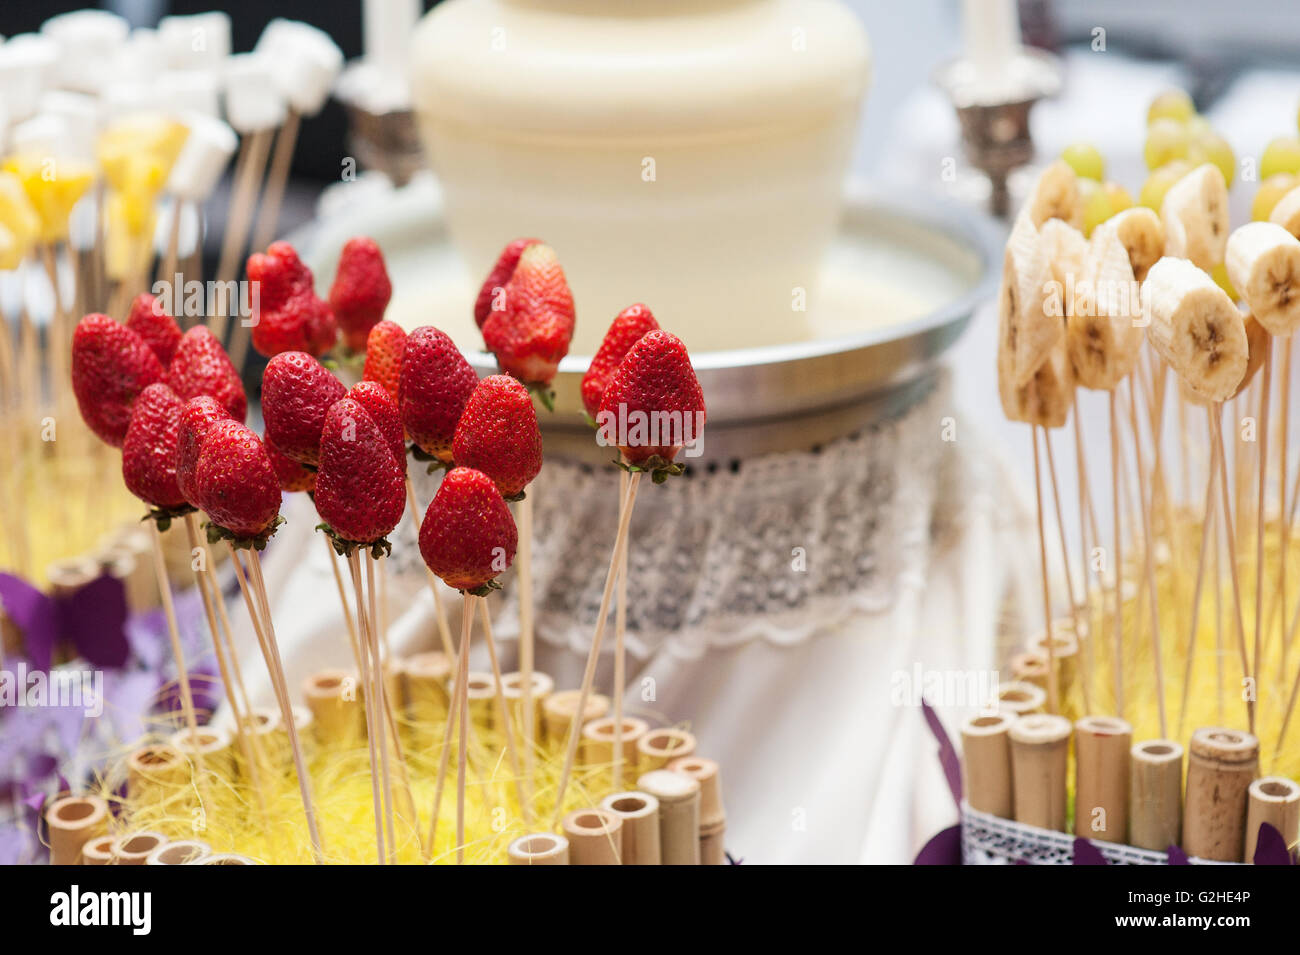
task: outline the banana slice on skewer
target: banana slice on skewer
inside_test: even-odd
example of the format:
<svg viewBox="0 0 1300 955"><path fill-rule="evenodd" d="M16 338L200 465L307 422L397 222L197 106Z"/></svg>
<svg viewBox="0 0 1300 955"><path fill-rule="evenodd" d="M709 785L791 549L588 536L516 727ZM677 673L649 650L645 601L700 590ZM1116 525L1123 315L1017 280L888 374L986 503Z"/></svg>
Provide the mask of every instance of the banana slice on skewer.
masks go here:
<svg viewBox="0 0 1300 955"><path fill-rule="evenodd" d="M1044 169L1026 203L1022 214L1027 214L1035 227L1041 228L1049 219L1057 218L1081 231L1083 227L1083 207L1074 170L1064 161L1058 159Z"/></svg>
<svg viewBox="0 0 1300 955"><path fill-rule="evenodd" d="M1098 232L1115 234L1126 250L1134 277L1139 282L1145 280L1148 270L1164 253L1165 240L1164 229L1159 216L1152 210L1143 206L1136 206L1122 211L1099 225L1093 234L1095 240Z"/></svg>
<svg viewBox="0 0 1300 955"><path fill-rule="evenodd" d="M1083 274L1067 326L1067 348L1075 376L1080 384L1090 389L1110 390L1132 371L1140 352L1143 316L1139 285L1135 278L1128 253L1116 230L1100 228L1093 233Z"/></svg>
<svg viewBox="0 0 1300 955"><path fill-rule="evenodd" d="M1046 248L1037 229L1027 217L1021 215L1013 228L1004 254L1003 291L999 299L1000 317L999 364L1006 367L1010 386L1016 388L1025 386L1056 344L1064 338L1063 312L1053 310L1052 300L1054 285Z"/></svg>
<svg viewBox="0 0 1300 955"><path fill-rule="evenodd" d="M1274 207L1270 217L1270 221L1283 227L1294 236L1300 239L1300 185L1284 195Z"/></svg>
<svg viewBox="0 0 1300 955"><path fill-rule="evenodd" d="M1253 222L1237 228L1228 239L1225 262L1230 280L1246 302L1259 323L1274 336L1290 336L1300 325L1300 241L1282 226L1273 222Z"/></svg>
<svg viewBox="0 0 1300 955"><path fill-rule="evenodd" d="M1192 391L1211 401L1222 401L1232 396L1244 376L1248 362L1248 347L1242 314L1228 296L1204 271L1185 259L1164 256L1151 268L1141 288L1141 298L1148 339Z"/></svg>
<svg viewBox="0 0 1300 955"><path fill-rule="evenodd" d="M1248 346L1248 356L1246 370L1234 393L1228 399L1236 398L1247 388L1262 366L1265 353L1265 347L1270 336L1268 332L1247 310L1243 315L1243 324ZM1198 405L1205 405L1209 403L1205 397L1192 391L1180 378L1179 383L1180 391L1185 400Z"/></svg>
<svg viewBox="0 0 1300 955"><path fill-rule="evenodd" d="M1214 164L1206 163L1186 175L1169 189L1162 203L1161 216L1164 229L1164 250L1166 255L1187 259L1207 272L1223 260L1230 227L1227 188L1222 172Z"/></svg>

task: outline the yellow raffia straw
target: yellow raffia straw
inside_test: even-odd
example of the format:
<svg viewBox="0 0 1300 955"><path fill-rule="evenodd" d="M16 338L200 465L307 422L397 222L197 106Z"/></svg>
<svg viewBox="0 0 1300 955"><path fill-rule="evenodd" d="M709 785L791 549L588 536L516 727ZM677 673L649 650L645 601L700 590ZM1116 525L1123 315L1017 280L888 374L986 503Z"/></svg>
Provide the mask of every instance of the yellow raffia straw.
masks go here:
<svg viewBox="0 0 1300 955"><path fill-rule="evenodd" d="M184 785L150 785L144 793L128 794L122 803L119 828L159 830L174 839L200 838L219 852L238 852L270 864L311 864L313 860L297 782L283 753L278 768L260 773L268 812L263 816L245 775L227 763L192 773ZM356 739L328 745L310 744L307 755L327 862L335 864L373 864L376 860L373 809L367 750L363 740ZM508 844L525 833L504 749L504 734L476 726L471 745L471 771L467 786L466 863L505 864ZM400 720L418 820L414 827L404 816L400 787L395 784L397 858L401 864L423 864L418 833L427 833L443 728L443 722ZM534 819L550 819L564 754L554 748L537 747L532 812ZM611 767L590 765L575 769L565 802L568 809L594 805L606 794ZM447 811L455 793L447 792L432 859L435 864L456 864L454 813ZM120 772L103 779L98 791L112 802L120 801L115 792L122 779ZM418 740L437 740L431 746L415 747ZM120 764L126 753L116 753Z"/></svg>
<svg viewBox="0 0 1300 955"><path fill-rule="evenodd" d="M29 153L13 156L6 160L3 169L17 178L39 220L39 226L36 239L42 242L54 242L67 237L71 211L93 183L95 177L94 170L89 164L70 159Z"/></svg>

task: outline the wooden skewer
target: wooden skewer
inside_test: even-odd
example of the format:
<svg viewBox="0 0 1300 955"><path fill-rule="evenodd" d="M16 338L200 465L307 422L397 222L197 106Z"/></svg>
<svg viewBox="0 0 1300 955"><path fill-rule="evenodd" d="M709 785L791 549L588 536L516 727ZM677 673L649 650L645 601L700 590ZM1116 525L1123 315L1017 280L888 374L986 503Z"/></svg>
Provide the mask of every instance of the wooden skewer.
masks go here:
<svg viewBox="0 0 1300 955"><path fill-rule="evenodd" d="M1085 618L1087 622L1087 637L1082 649L1085 667L1085 673L1082 681L1085 697L1085 703L1091 713L1091 694L1095 673L1095 651L1093 639L1100 629L1094 626L1096 621L1092 612L1091 589L1089 582L1089 525L1085 517L1093 517L1093 513L1085 454L1080 411L1076 389L1073 399L1073 428L1075 444L1080 535L1081 561L1084 587L1083 592ZM1094 517L1091 539L1096 546L1100 540L1096 530Z"/></svg>
<svg viewBox="0 0 1300 955"><path fill-rule="evenodd" d="M1217 471L1214 466L1214 449L1211 448L1211 465L1207 479L1201 540L1191 607L1191 625L1186 653L1186 661L1178 724L1178 737L1182 739L1196 654L1199 613L1206 560L1213 525L1217 519L1214 507L1214 495Z"/></svg>
<svg viewBox="0 0 1300 955"><path fill-rule="evenodd" d="M183 649L180 640L168 573L159 530L155 522L150 521L156 578L164 610L172 652L178 668L178 681L181 697L182 709L192 742L197 743L198 727L191 687ZM196 750L195 754L202 767L202 756Z"/></svg>
<svg viewBox="0 0 1300 955"><path fill-rule="evenodd" d="M1116 715L1124 719L1123 650L1123 594L1122 579L1123 571L1121 521L1121 500L1119 492L1119 476L1122 466L1119 450L1119 427L1118 423L1116 389L1109 391L1109 425L1111 450L1112 506L1113 517L1114 585L1113 669Z"/></svg>
<svg viewBox="0 0 1300 955"><path fill-rule="evenodd" d="M179 257L179 249L181 222L184 209L184 203L180 198L174 197L172 201L168 240L164 255L160 258L157 271L155 276L157 280L171 284L175 282ZM183 296L184 290L183 286L173 291L176 296Z"/></svg>
<svg viewBox="0 0 1300 955"><path fill-rule="evenodd" d="M1154 565L1154 551L1155 543L1150 512L1150 500L1143 492L1139 483L1138 491L1140 515L1144 540L1144 566L1149 595L1149 609L1151 616L1151 637L1155 682L1161 738L1168 738L1168 734L1159 615L1159 604ZM1130 405L1134 444L1135 464L1139 477L1143 472L1143 459L1138 418L1136 412L1136 394L1131 394ZM1130 391L1135 392L1135 381L1130 377Z"/></svg>
<svg viewBox="0 0 1300 955"><path fill-rule="evenodd" d="M468 675L468 663L471 646L474 596L465 592L463 596L463 618L459 665L459 674L466 676L459 695L456 835L457 864L461 866L464 862L465 828L465 800L469 718L467 693Z"/></svg>
<svg viewBox="0 0 1300 955"><path fill-rule="evenodd" d="M457 658L451 642L450 631L440 593L439 580L426 565L425 569L434 603L435 615L444 652L450 664L454 666ZM417 536L421 525L421 514L416 501L409 474L405 480L408 505Z"/></svg>
<svg viewBox="0 0 1300 955"><path fill-rule="evenodd" d="M627 614L628 572L627 562L630 531L623 539L622 550L618 557L619 566L615 615L615 657L613 694L614 720L614 745L613 792L623 791L623 770L624 764L623 741L623 698L626 681L625 639ZM628 472L620 468L619 501L621 507L627 494Z"/></svg>
<svg viewBox="0 0 1300 955"><path fill-rule="evenodd" d="M234 171L230 204L216 276L219 282L230 281L234 276L250 225L254 202L266 160L272 129L256 130L242 139ZM219 340L225 340L229 317L227 313L215 314L215 295L210 310L210 320L214 333ZM237 370L241 368L241 364L235 364Z"/></svg>
<svg viewBox="0 0 1300 955"><path fill-rule="evenodd" d="M437 827L455 727L460 718L462 697L467 693L468 675L468 652L457 658L457 672L449 705L435 787L428 838L425 843L424 856L426 863L430 861L436 843ZM462 621L462 648L468 650L472 626L472 616L466 612Z"/></svg>
<svg viewBox="0 0 1300 955"><path fill-rule="evenodd" d="M375 561L372 555L366 554L364 562L366 566L366 584L368 596L368 611L366 617L367 642L372 661L372 679L375 685L376 715L381 717L378 721L380 736L380 749L383 778L382 790L385 803L387 844L391 864L396 864L396 843L394 833L394 815L392 789L392 771L390 767L388 721L382 717L391 711L377 629L375 574Z"/></svg>
<svg viewBox="0 0 1300 955"><path fill-rule="evenodd" d="M206 550L199 542L197 518L192 511L184 519L192 555L197 549L202 555L203 569L195 571L196 584L200 593L224 689L235 723L236 740L249 767L250 779L263 816L266 816L266 806L260 778L261 754L250 740L247 722L247 710L241 708L237 699L237 691L218 627L213 598L209 590L210 567Z"/></svg>
<svg viewBox="0 0 1300 955"><path fill-rule="evenodd" d="M361 678L364 689L364 707L366 724L378 863L383 866L386 861L384 826L384 812L379 775L381 771L380 760L377 753L377 740L383 732L376 714L376 703L378 699L373 678L369 651L368 628L357 554L355 550L347 557L353 585L359 627L361 634Z"/></svg>
<svg viewBox="0 0 1300 955"><path fill-rule="evenodd" d="M564 797L572 770L585 711L592 687L605 625L619 567L619 559L628 530L642 471L630 475L627 492L621 505L618 529L612 550L591 648L589 652L574 717L569 727L564 765L557 790L553 828L558 826L564 811Z"/></svg>
<svg viewBox="0 0 1300 955"><path fill-rule="evenodd" d="M1264 602L1266 507L1266 491L1268 475L1268 436L1271 395L1272 335L1266 335L1262 368L1262 379L1260 403L1258 488L1256 522L1255 624L1252 663L1249 674L1253 680L1256 700L1261 689L1259 677L1261 672L1264 622Z"/></svg>
<svg viewBox="0 0 1300 955"><path fill-rule="evenodd" d="M335 583L354 659L359 673L361 669L361 649L356 625L348 601L341 573L338 567L332 543L328 537L322 536L328 556L328 561Z"/></svg>
<svg viewBox="0 0 1300 955"><path fill-rule="evenodd" d="M534 615L532 565L533 499L536 492L534 484L525 490L525 497L519 507L519 537L517 571L520 627L518 651L521 680L521 734L524 741L525 761L524 783L526 800L531 800L536 770L536 732L533 699L533 684L535 660L534 649Z"/></svg>
<svg viewBox="0 0 1300 955"><path fill-rule="evenodd" d="M516 794L525 826L531 828L531 812L525 797L520 763L517 752L512 718L509 711L509 705L504 695L501 671L488 608L486 599L479 599L478 605L492 672L494 677L496 704L501 711L508 755L515 783Z"/></svg>
<svg viewBox="0 0 1300 955"><path fill-rule="evenodd" d="M1231 513L1226 465L1226 455L1222 436L1221 423L1218 419L1220 405L1212 405L1207 410L1210 421L1212 448L1219 462L1221 503L1227 546L1236 621L1236 626L1243 676L1250 674L1245 636L1237 557L1235 530ZM1249 729L1253 734L1255 730L1255 702L1253 693L1246 701Z"/></svg>
<svg viewBox="0 0 1300 955"><path fill-rule="evenodd" d="M1047 689L1048 693L1048 711L1054 714L1059 712L1059 691L1055 660L1055 643L1053 631L1045 529L1041 471L1038 446L1038 425L1031 425L1033 448L1038 530L1039 534L1040 565L1045 623L1045 634L1044 643L1047 649L1048 659Z"/></svg>
<svg viewBox="0 0 1300 955"><path fill-rule="evenodd" d="M1284 338L1280 403L1280 440L1278 485L1279 497L1279 515L1287 514L1287 478L1289 463L1289 428L1293 343L1292 336ZM1273 608L1284 625L1287 618L1287 567L1291 528L1288 522L1280 521L1280 544L1277 593L1274 598ZM1288 645L1284 638L1282 650L1282 673L1286 670Z"/></svg>
<svg viewBox="0 0 1300 955"><path fill-rule="evenodd" d="M1222 568L1222 542L1224 534L1221 530L1221 516L1214 521L1213 533L1214 537L1214 586L1213 590L1215 617L1215 652L1217 693L1216 698L1216 725L1224 726L1225 716L1225 694L1223 633Z"/></svg>
<svg viewBox="0 0 1300 955"><path fill-rule="evenodd" d="M242 595L265 661L290 743L315 861L318 865L324 863L324 853L308 776L293 715L265 592L265 587L255 549L250 552L249 564L252 569L251 575L246 575L237 550L232 543L227 542Z"/></svg>
<svg viewBox="0 0 1300 955"><path fill-rule="evenodd" d="M1046 450L1046 454L1061 548L1061 557L1067 584L1067 594L1077 642L1081 653L1087 652L1084 646L1090 634L1086 634L1080 625L1079 604L1076 597L1068 552L1060 491L1051 444L1050 434L1044 428L1043 441ZM1090 690L1086 677L1080 681L1086 713L1092 713ZM626 577L626 558L624 556L623 577ZM616 790L621 789L620 780L616 784ZM1086 585L1086 567L1084 571Z"/></svg>

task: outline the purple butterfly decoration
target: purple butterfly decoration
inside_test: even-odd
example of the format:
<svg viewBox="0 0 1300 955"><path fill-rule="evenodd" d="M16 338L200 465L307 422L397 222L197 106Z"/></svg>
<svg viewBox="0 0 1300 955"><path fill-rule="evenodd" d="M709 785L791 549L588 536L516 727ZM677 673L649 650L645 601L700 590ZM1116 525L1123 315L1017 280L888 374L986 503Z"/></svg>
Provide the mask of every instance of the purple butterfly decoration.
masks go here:
<svg viewBox="0 0 1300 955"><path fill-rule="evenodd" d="M97 578L67 597L55 597L47 594L16 575L0 573L0 607L22 633L28 658L35 668L48 671L59 645L71 645L80 657L96 667L116 669L126 665L130 652L125 627L128 612L124 587L121 581L107 575Z"/></svg>

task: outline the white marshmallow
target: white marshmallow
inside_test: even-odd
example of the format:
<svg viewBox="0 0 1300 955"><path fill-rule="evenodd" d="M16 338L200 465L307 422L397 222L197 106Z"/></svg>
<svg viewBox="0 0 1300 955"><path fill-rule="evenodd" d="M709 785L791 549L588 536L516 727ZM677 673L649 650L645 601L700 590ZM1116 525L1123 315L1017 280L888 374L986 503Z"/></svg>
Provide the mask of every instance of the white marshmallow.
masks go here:
<svg viewBox="0 0 1300 955"><path fill-rule="evenodd" d="M100 108L98 101L89 95L66 91L53 90L45 93L40 100L40 113L62 117L67 125L70 146L76 158L93 161L99 128Z"/></svg>
<svg viewBox="0 0 1300 955"><path fill-rule="evenodd" d="M227 61L224 76L224 92L226 119L241 134L277 127L285 121L287 106L273 80L270 65L260 53L232 55Z"/></svg>
<svg viewBox="0 0 1300 955"><path fill-rule="evenodd" d="M126 42L114 52L110 79L114 82L131 81L152 82L164 68L162 45L156 30L143 28L132 31Z"/></svg>
<svg viewBox="0 0 1300 955"><path fill-rule="evenodd" d="M269 23L256 44L255 52L265 54L271 67L274 82L294 110L304 116L314 115L323 107L343 67L343 53L326 33L305 23L277 18Z"/></svg>
<svg viewBox="0 0 1300 955"><path fill-rule="evenodd" d="M104 124L108 125L133 114L166 111L168 106L157 87L151 83L130 80L110 84L104 87L100 99L102 106L102 119Z"/></svg>
<svg viewBox="0 0 1300 955"><path fill-rule="evenodd" d="M11 122L22 121L35 113L40 94L52 84L59 60L59 47L54 41L36 34L21 34L11 38L0 47L0 99Z"/></svg>
<svg viewBox="0 0 1300 955"><path fill-rule="evenodd" d="M47 158L71 157L73 151L72 140L67 120L62 116L51 114L38 114L12 127L10 131L9 140L10 149L16 154L37 156Z"/></svg>
<svg viewBox="0 0 1300 955"><path fill-rule="evenodd" d="M116 54L126 41L129 33L129 25L125 19L106 11L88 9L75 11L50 18L41 26L41 33L58 43L60 53L58 69L59 82L64 87L88 93L96 92L111 76Z"/></svg>
<svg viewBox="0 0 1300 955"><path fill-rule="evenodd" d="M158 28L166 64L173 69L217 69L231 53L231 19L227 13L216 11L193 15L163 17Z"/></svg>
<svg viewBox="0 0 1300 955"><path fill-rule="evenodd" d="M220 114L218 81L216 75L208 70L190 69L186 70L169 70L160 74L156 82L159 97L169 111L177 114L198 113L215 118Z"/></svg>
<svg viewBox="0 0 1300 955"><path fill-rule="evenodd" d="M202 202L211 194L237 147L238 139L233 129L223 121L204 114L192 114L183 118L189 128L189 134L173 167L167 185L167 191L180 199Z"/></svg>
<svg viewBox="0 0 1300 955"><path fill-rule="evenodd" d="M422 0L363 0L363 47L365 60L382 71L405 77L408 66L413 33L422 11Z"/></svg>

